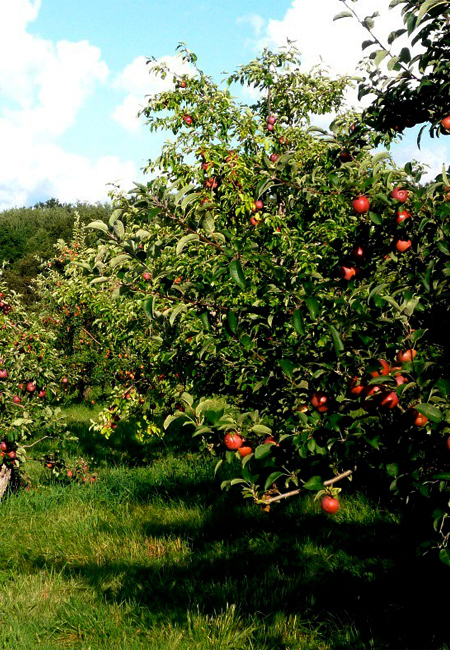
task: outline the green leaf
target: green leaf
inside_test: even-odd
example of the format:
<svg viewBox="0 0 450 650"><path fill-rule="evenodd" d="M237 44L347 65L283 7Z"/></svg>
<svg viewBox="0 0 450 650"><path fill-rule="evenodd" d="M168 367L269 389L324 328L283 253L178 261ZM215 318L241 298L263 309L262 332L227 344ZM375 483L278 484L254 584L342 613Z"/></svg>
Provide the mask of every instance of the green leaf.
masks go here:
<svg viewBox="0 0 450 650"><path fill-rule="evenodd" d="M450 249L448 243L445 241L439 240L441 241L437 241L436 245L437 247L444 255L449 256L450 256Z"/></svg>
<svg viewBox="0 0 450 650"><path fill-rule="evenodd" d="M189 184L185 186L175 195L174 201L175 205L178 205L183 196L196 187L196 186L192 184Z"/></svg>
<svg viewBox="0 0 450 650"><path fill-rule="evenodd" d="M386 465L386 471L389 476L394 477L394 478L398 476L399 471L399 467L398 463L391 463Z"/></svg>
<svg viewBox="0 0 450 650"><path fill-rule="evenodd" d="M124 237L125 231L124 225L123 225L122 221L118 220L117 220L113 226L113 230L117 238L120 240Z"/></svg>
<svg viewBox="0 0 450 650"><path fill-rule="evenodd" d="M169 320L170 325L173 325L176 318L182 311L186 311L188 306L184 305L186 304L180 303L173 308L170 315Z"/></svg>
<svg viewBox="0 0 450 650"><path fill-rule="evenodd" d="M126 260L130 260L130 256L127 254L121 254L111 259L110 264L111 268L114 268L119 265Z"/></svg>
<svg viewBox="0 0 450 650"><path fill-rule="evenodd" d="M239 260L234 260L229 264L229 269L231 277L234 281L241 289L241 290L245 290L246 286L246 281L241 264Z"/></svg>
<svg viewBox="0 0 450 650"><path fill-rule="evenodd" d="M274 472L267 477L264 487L264 490L268 490L268 488L272 486L275 481L279 478L284 475L283 472L276 471L278 472Z"/></svg>
<svg viewBox="0 0 450 650"><path fill-rule="evenodd" d="M440 473L434 474L433 477L434 480L450 480L450 473L446 472L442 472Z"/></svg>
<svg viewBox="0 0 450 650"><path fill-rule="evenodd" d="M238 324L238 320L235 312L231 310L228 313L228 322L230 329L232 333L236 333Z"/></svg>
<svg viewBox="0 0 450 650"><path fill-rule="evenodd" d="M350 17L350 18L354 16L353 15L350 11L344 11L334 16L333 21L336 21L340 19Z"/></svg>
<svg viewBox="0 0 450 650"><path fill-rule="evenodd" d="M285 374L290 378L292 378L293 374L294 366L293 362L288 359L280 359L279 364Z"/></svg>
<svg viewBox="0 0 450 650"><path fill-rule="evenodd" d="M272 429L263 425L259 424L252 427L251 430L253 432L260 435L271 435L272 433Z"/></svg>
<svg viewBox="0 0 450 650"><path fill-rule="evenodd" d="M342 353L344 349L344 345L337 329L331 324L329 324L329 329L330 329L333 340L335 351L337 356L338 356Z"/></svg>
<svg viewBox="0 0 450 650"><path fill-rule="evenodd" d="M151 322L154 318L154 298L155 297L151 296L144 302L144 313Z"/></svg>
<svg viewBox="0 0 450 650"><path fill-rule="evenodd" d="M417 17L417 23L419 23L427 12L431 9L439 5L445 4L449 4L449 0L426 0L422 4L419 10Z"/></svg>
<svg viewBox="0 0 450 650"><path fill-rule="evenodd" d="M442 548L439 553L439 557L441 561L442 562L448 566L450 566L450 550L447 548Z"/></svg>
<svg viewBox="0 0 450 650"><path fill-rule="evenodd" d="M107 225L104 222L100 221L94 221L87 225L88 228L96 229L106 233L109 234L109 229Z"/></svg>
<svg viewBox="0 0 450 650"><path fill-rule="evenodd" d="M378 50L374 58L374 64L378 67L379 65L388 54L388 51L384 50Z"/></svg>
<svg viewBox="0 0 450 650"><path fill-rule="evenodd" d="M399 57L395 56L389 60L389 61L387 65L388 70L392 70L397 64L399 60Z"/></svg>
<svg viewBox="0 0 450 650"><path fill-rule="evenodd" d="M194 233L191 233L181 238L181 240L177 243L176 250L176 256L180 255L183 250L184 246L189 242L194 241L198 241L199 239L199 235Z"/></svg>
<svg viewBox="0 0 450 650"><path fill-rule="evenodd" d="M266 444L262 444L257 447L255 451L255 457L256 459L260 459L264 458L270 454L272 449L273 445Z"/></svg>
<svg viewBox="0 0 450 650"><path fill-rule="evenodd" d="M209 320L208 312L206 311L205 311L198 315L205 331L210 331L211 328Z"/></svg>
<svg viewBox="0 0 450 650"><path fill-rule="evenodd" d="M407 47L403 47L400 52L399 57L400 62L409 63L411 60L411 55L410 51Z"/></svg>
<svg viewBox="0 0 450 650"><path fill-rule="evenodd" d="M185 211L187 206L201 195L199 192L194 192L185 197L181 203L181 208L184 212Z"/></svg>
<svg viewBox="0 0 450 650"><path fill-rule="evenodd" d="M107 277L101 276L103 277L94 278L90 283L91 285L100 284L107 282L110 279Z"/></svg>
<svg viewBox="0 0 450 650"><path fill-rule="evenodd" d="M302 486L304 489L314 491L324 489L324 487L323 482L320 476L313 476Z"/></svg>
<svg viewBox="0 0 450 650"><path fill-rule="evenodd" d="M440 422L443 418L441 411L436 407L431 404L427 403L422 403L414 406L415 410L424 415L434 422Z"/></svg>
<svg viewBox="0 0 450 650"><path fill-rule="evenodd" d="M121 215L122 215L123 211L122 209L115 209L111 215L109 220L109 224L111 227L112 228Z"/></svg>
<svg viewBox="0 0 450 650"><path fill-rule="evenodd" d="M376 213L370 212L369 215L370 220L375 224L377 225L381 225L382 223L382 219L380 215Z"/></svg>
<svg viewBox="0 0 450 650"><path fill-rule="evenodd" d="M316 297L312 297L310 298L309 298L305 301L310 314L312 319L316 319L318 315L320 310L320 306L318 301Z"/></svg>
<svg viewBox="0 0 450 650"><path fill-rule="evenodd" d="M295 330L298 334L302 336L305 335L305 329L303 321L302 313L300 309L295 309L293 315L293 325Z"/></svg>

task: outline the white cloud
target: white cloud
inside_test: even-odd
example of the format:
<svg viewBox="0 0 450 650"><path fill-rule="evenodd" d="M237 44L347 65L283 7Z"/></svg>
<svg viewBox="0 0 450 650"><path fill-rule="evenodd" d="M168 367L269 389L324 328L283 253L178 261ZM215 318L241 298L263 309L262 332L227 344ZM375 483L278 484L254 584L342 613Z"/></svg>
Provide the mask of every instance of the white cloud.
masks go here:
<svg viewBox="0 0 450 650"><path fill-rule="evenodd" d="M29 134L16 127L12 128L8 121L0 119L0 138L3 150L7 151L9 155L0 157L0 209L28 204L30 198L40 195L57 198L63 202L82 201L106 201L109 189L106 184L117 181L124 190L131 188L138 175L134 163L120 160L116 157L102 157L95 161L91 161L85 157L69 153L56 144L49 142L39 142Z"/></svg>
<svg viewBox="0 0 450 650"><path fill-rule="evenodd" d="M138 111L145 106L145 97L169 90L174 87L174 76L186 75L191 76L194 72L192 66L184 62L180 57L167 55L154 62L147 64L147 59L142 56L136 57L116 78L113 83L114 88L128 93L120 105L114 110L113 119L127 130L137 132L143 123L137 116ZM166 65L169 71L164 80L155 73L154 69L157 65Z"/></svg>
<svg viewBox="0 0 450 650"><path fill-rule="evenodd" d="M46 195L65 201L85 200L89 201L106 200L108 190L106 183L119 180L127 187L131 187L136 171L133 162L124 162L115 157L104 157L94 161L69 153L57 144L57 138L66 132L75 122L80 110L98 85L106 82L109 72L106 63L102 61L100 49L86 41L74 42L63 40L56 43L34 36L27 32L28 23L37 19L42 0L0 0L0 139L2 150L0 161L0 209L29 204L33 196Z"/></svg>
<svg viewBox="0 0 450 650"><path fill-rule="evenodd" d="M344 5L338 0L316 0L310 4L302 0L292 0L292 4L282 20L269 20L264 31L264 35L257 39L259 48L264 46L277 47L286 45L287 39L294 40L302 55L302 64L308 69L313 65L322 63L330 68L334 73L353 74L357 64L361 58L361 42L370 38L368 34L355 19L347 18L333 22L333 17L345 9ZM388 10L390 0L361 0L351 5L362 19L376 10L380 13L380 17L375 19L374 31L382 42L386 43L387 36L399 22L400 9Z"/></svg>

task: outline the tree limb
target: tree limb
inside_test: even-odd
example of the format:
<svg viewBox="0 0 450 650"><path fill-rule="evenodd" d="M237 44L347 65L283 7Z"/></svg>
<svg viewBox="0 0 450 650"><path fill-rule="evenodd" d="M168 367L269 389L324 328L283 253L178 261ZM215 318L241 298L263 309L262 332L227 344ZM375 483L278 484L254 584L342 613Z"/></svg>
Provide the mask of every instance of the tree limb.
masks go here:
<svg viewBox="0 0 450 650"><path fill-rule="evenodd" d="M262 502L266 505L298 494L303 490L303 487L274 497L268 498L262 498ZM323 485L327 487L347 477L352 474L354 470L348 470L344 472L333 478L323 482Z"/></svg>

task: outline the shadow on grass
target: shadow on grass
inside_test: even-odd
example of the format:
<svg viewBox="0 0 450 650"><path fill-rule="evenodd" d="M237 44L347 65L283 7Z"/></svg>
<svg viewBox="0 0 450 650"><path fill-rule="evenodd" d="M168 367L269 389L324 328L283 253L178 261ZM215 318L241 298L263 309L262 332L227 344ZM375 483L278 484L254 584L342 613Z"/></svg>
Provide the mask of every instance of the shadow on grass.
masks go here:
<svg viewBox="0 0 450 650"><path fill-rule="evenodd" d="M99 410L98 407L91 408L83 402L79 404L75 403L67 409L68 418L67 427L70 432L78 440L66 443L64 453L71 456L91 458L95 466L112 467L135 467L146 466L151 462L167 455L188 453L198 450L198 446L192 438L191 433L185 428L173 427L161 437L157 436L144 436L143 440L139 439L136 421L120 421L116 429L108 439L99 432L90 429L91 424L90 419L94 419ZM51 450L58 446L60 442L44 441L39 447L38 453L42 454ZM81 410L77 414L77 407Z"/></svg>
<svg viewBox="0 0 450 650"><path fill-rule="evenodd" d="M159 620L168 620L173 624L186 625L186 611L197 609L208 614L223 611L229 603L235 603L241 615L272 617L295 614L308 619L319 618L328 629L352 624L357 630L363 647L386 648L440 648L448 637L447 604L436 587L445 579L446 568L433 558L420 560L413 555L415 530L381 518L370 526L314 513L302 500L268 514L238 501L241 497L231 493L223 494L207 507L209 496L205 490L197 505L203 506L203 518L175 517L170 522L167 516L142 524L145 538L182 538L190 551L181 557L169 554L146 563L130 561L70 564L52 562L52 568L69 577L75 576L85 581L110 603L135 603L149 625ZM45 558L34 558L34 568L48 568ZM356 647L341 642L336 647Z"/></svg>

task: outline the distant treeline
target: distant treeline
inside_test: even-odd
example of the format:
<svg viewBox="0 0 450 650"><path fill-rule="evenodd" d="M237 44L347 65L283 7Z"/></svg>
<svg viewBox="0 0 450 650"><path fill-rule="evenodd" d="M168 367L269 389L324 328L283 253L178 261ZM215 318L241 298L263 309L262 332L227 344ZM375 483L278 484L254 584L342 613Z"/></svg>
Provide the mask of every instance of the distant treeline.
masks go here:
<svg viewBox="0 0 450 650"><path fill-rule="evenodd" d="M6 280L10 288L22 294L27 302L33 302L33 294L30 288L31 281L39 272L40 262L38 258L45 259L51 258L55 252L55 245L58 239L71 240L76 211L80 216L82 223L88 223L95 220L108 220L112 210L110 204L90 204L86 203L62 204L56 199L51 199L44 203L38 203L32 207L15 208L0 212L0 267L4 262L8 262L3 272L3 276Z"/></svg>

